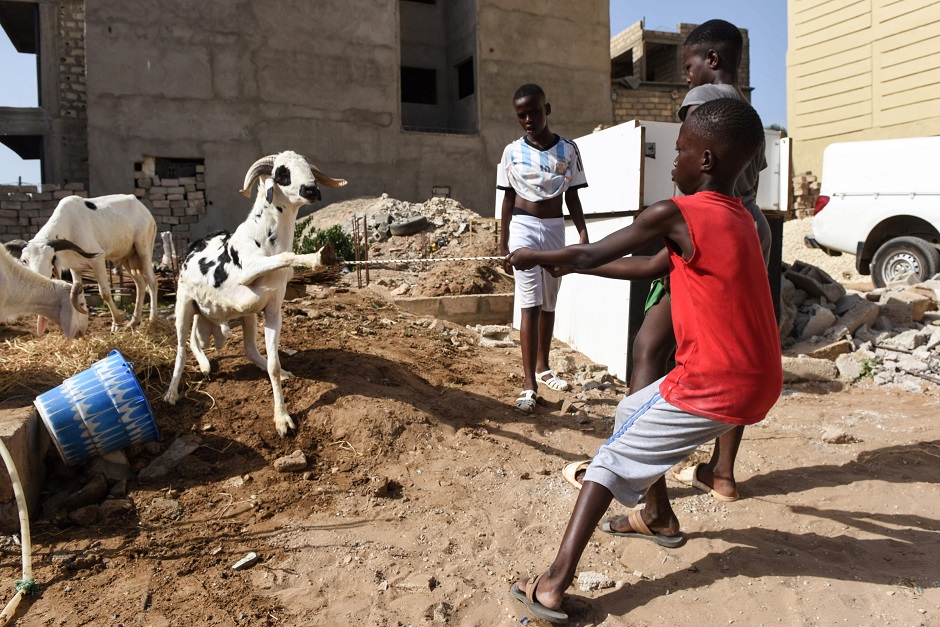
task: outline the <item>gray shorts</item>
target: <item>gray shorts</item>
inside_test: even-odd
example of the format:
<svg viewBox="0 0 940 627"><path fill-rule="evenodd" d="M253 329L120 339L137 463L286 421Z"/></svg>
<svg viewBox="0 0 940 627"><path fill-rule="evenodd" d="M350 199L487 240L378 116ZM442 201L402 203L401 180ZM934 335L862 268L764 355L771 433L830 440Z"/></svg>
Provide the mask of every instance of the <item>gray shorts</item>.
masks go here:
<svg viewBox="0 0 940 627"><path fill-rule="evenodd" d="M642 390L625 398L618 404L614 432L611 438L599 448L584 476L584 481L592 481L607 487L619 502L629 507L634 506L654 482L671 468L685 459L699 446L716 438L735 426L695 415L679 409L662 399L659 393L660 379Z"/></svg>

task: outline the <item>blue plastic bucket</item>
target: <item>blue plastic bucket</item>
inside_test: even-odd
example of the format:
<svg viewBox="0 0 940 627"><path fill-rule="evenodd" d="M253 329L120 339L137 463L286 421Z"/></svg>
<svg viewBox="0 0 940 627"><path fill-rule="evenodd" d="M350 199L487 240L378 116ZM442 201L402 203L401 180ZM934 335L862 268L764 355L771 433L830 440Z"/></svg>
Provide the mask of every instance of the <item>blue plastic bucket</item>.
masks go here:
<svg viewBox="0 0 940 627"><path fill-rule="evenodd" d="M93 364L90 368L67 379L59 386L38 396L34 403L55 445L66 464L76 465L95 457L136 444L159 440L159 432L151 409L132 368L117 350L112 350L107 357Z"/></svg>

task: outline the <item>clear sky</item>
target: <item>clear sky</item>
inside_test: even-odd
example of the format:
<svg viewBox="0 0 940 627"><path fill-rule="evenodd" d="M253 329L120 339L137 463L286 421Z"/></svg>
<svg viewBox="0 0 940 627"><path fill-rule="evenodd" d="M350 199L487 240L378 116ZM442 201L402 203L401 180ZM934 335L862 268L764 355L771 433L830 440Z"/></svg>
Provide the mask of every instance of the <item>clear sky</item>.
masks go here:
<svg viewBox="0 0 940 627"><path fill-rule="evenodd" d="M786 0L723 0L707 5L699 1L685 0L610 0L611 35L615 35L639 20L644 20L646 29L676 32L680 22L697 24L713 18L725 19L748 31L750 42L750 83L753 88L752 101L766 126L775 124L786 127L786 69L787 27ZM0 30L0 106L15 107L37 107L36 56L16 53L6 34ZM0 184L15 183L21 178L26 183L38 183L40 179L39 160L24 161L5 146L0 145Z"/></svg>

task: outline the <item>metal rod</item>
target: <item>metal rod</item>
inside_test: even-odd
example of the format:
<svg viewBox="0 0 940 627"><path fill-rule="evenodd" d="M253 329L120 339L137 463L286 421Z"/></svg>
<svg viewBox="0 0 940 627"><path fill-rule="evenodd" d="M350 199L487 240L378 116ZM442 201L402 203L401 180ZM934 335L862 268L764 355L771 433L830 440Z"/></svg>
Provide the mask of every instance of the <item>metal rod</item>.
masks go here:
<svg viewBox="0 0 940 627"><path fill-rule="evenodd" d="M362 237L363 247L363 257L364 261L368 261L368 244L369 236L368 231L367 216L363 215L363 233ZM365 282L367 286L370 284L369 265L365 264Z"/></svg>

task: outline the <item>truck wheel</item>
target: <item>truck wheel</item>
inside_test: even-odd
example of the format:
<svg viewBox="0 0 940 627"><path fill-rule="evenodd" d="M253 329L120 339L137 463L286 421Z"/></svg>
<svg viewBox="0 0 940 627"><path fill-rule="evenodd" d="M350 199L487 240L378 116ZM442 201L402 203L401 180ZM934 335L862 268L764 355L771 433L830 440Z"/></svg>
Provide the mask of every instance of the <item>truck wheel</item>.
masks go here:
<svg viewBox="0 0 940 627"><path fill-rule="evenodd" d="M908 273L912 273L916 276L918 281L928 280L940 271L940 251L926 240L915 237L904 236L891 239L886 242L876 251L871 264L871 274L874 287L884 287L887 283Z"/></svg>

